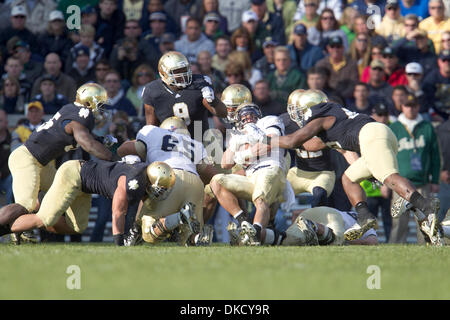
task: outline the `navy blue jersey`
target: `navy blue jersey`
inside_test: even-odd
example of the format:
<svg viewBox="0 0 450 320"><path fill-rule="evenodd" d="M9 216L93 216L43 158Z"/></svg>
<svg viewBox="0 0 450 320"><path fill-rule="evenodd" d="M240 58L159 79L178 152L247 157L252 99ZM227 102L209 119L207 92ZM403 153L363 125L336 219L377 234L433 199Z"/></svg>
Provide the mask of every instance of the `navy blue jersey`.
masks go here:
<svg viewBox="0 0 450 320"><path fill-rule="evenodd" d="M335 103L321 103L310 108L305 115L306 124L317 118L332 116L336 118L335 122L331 128L327 130L323 130L317 134L326 144L335 144L340 148L351 151L360 152L359 135L361 129L365 124L376 121L370 117L370 116L353 112Z"/></svg>
<svg viewBox="0 0 450 320"><path fill-rule="evenodd" d="M202 121L202 132L209 128L208 123L208 110L204 107L201 89L206 86L211 86L202 75L194 74L192 77L192 83L187 87L181 90L173 91L166 86L161 79L154 80L145 86L142 97L144 103L154 107L156 117L160 123L169 117L176 116L184 119L187 125L191 136L194 137L194 121Z"/></svg>
<svg viewBox="0 0 450 320"><path fill-rule="evenodd" d="M33 132L25 143L25 145L30 152L43 166L47 165L50 161L62 156L64 153L77 147L77 143L73 136L66 133L65 130L65 125L72 121L78 122L87 128L91 132L95 125L95 120L91 110L89 108L81 107L71 104L67 104L60 109L51 119L40 126Z"/></svg>
<svg viewBox="0 0 450 320"><path fill-rule="evenodd" d="M129 205L137 203L146 195L146 191L148 180L146 174L147 165L145 163L129 164L118 162L111 162L100 160L96 160L94 161L88 161L83 164L80 172L82 184L82 191L86 193L94 194L99 194L109 199L113 198L117 185L118 179L122 176L126 176L126 186L127 198Z"/></svg>
<svg viewBox="0 0 450 320"><path fill-rule="evenodd" d="M300 148L295 150L295 164L300 170L316 172L319 171L333 171L334 169L330 156L330 151L328 148L315 152L309 152ZM279 117L283 122L285 124L286 134L290 134L301 128L290 118L288 113L282 113Z"/></svg>

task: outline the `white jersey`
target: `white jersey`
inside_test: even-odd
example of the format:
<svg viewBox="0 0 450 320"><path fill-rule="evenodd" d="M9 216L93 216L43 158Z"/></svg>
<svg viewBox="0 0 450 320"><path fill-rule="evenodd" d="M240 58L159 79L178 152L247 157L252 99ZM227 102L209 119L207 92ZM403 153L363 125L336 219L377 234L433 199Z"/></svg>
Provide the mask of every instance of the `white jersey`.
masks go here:
<svg viewBox="0 0 450 320"><path fill-rule="evenodd" d="M146 148L146 162L150 164L155 161L163 161L175 169L185 170L197 174L196 165L206 158L207 154L203 144L192 139L188 136L177 133L151 125L145 125L137 134L136 140L145 144Z"/></svg>
<svg viewBox="0 0 450 320"><path fill-rule="evenodd" d="M246 175L248 176L260 168L267 167L274 167L276 166L282 168L284 171L285 165L285 149L272 149L271 153L258 159L250 164L246 169ZM285 129L284 123L276 116L266 116L266 117L259 119L254 126L261 131L265 135L280 136L284 135ZM243 131L248 134L256 134L253 132L246 132L247 128L244 128ZM256 131L251 129L252 127L251 125L248 131Z"/></svg>
<svg viewBox="0 0 450 320"><path fill-rule="evenodd" d="M356 217L357 219L357 213L352 211L348 212L338 210L342 217L344 221L344 229L347 230L353 226L357 222ZM372 228L365 233L363 235L360 239L365 239L369 236L372 235L377 236L376 231Z"/></svg>

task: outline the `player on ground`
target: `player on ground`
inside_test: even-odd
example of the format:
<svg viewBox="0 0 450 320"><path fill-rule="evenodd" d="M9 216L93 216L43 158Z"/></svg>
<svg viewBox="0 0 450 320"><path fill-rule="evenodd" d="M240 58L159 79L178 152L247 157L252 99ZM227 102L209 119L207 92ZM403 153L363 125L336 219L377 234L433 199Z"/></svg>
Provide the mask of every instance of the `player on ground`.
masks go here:
<svg viewBox="0 0 450 320"><path fill-rule="evenodd" d="M107 102L107 93L103 87L93 82L82 86L77 90L76 99L74 103L63 106L51 119L36 129L25 143L14 151L9 158L9 166L13 179L13 190L15 202L26 208L29 213L37 209L39 190L47 191L51 186L56 170L53 160L61 156L67 151L80 146L87 152L100 159L111 160L114 155L103 145L94 139L91 132L95 124L95 116L101 116L103 104Z"/></svg>
<svg viewBox="0 0 450 320"><path fill-rule="evenodd" d="M171 51L164 54L160 59L158 64L158 68L160 79L155 80L145 86L142 97L144 104L146 121L147 125L157 125L170 117L175 116L181 118L185 121L191 136L195 138L194 133L194 121L201 121L203 131L208 129L208 110L214 115L222 118L226 116L226 107L221 101L214 96L214 92L211 86L211 80L207 77L200 75L192 75L191 67L186 57L180 53L175 51Z"/></svg>
<svg viewBox="0 0 450 320"><path fill-rule="evenodd" d="M29 212L22 206L16 204L11 207L2 209L0 216L0 235L12 232L18 233L28 230L45 227L48 231L60 234L81 234L88 225L88 218L91 206L91 194L99 194L112 200L112 229L115 245L123 246L125 218L129 206L148 198L154 199L163 198L171 192L173 184L164 184L165 173L158 170L161 165L157 162L150 165L143 163L131 164L120 162L109 162L101 160L89 161L71 160L64 163L57 171L52 185L43 200L39 210L36 214L26 214ZM177 221L172 223L172 227L176 227L189 221L184 216Z"/></svg>
<svg viewBox="0 0 450 320"><path fill-rule="evenodd" d="M386 125L377 122L368 116L350 111L335 103L329 103L325 94L318 90L308 90L295 102L295 120L301 129L287 136L273 138L270 143L272 147L290 149L300 147L302 143L315 136L321 138L325 143L334 145L340 149L361 153L360 158L350 165L343 175L342 180L344 189L351 203L358 213L358 223L352 228L345 231L345 239L354 240L359 238L368 230L377 226L376 218L368 209L365 193L359 182L372 176L386 185L423 212L429 216L429 221L422 221L429 224L430 240L438 233L437 213L439 209L439 199L425 199L407 179L399 175L397 159L397 140L392 132Z"/></svg>
<svg viewBox="0 0 450 320"><path fill-rule="evenodd" d="M268 116L263 118L259 107L252 103L244 103L237 108L237 126L241 134L233 135L228 148L222 156L222 168L231 169L237 163L244 167L246 176L235 174L219 174L214 176L211 182L211 188L220 203L240 224L240 231L237 227L234 232L239 232L239 242L243 245L258 245L262 243L277 243L282 237L270 229L266 228L270 219L271 206L275 205L282 200L286 182L285 163L285 150L273 150L272 155L267 155L257 159L252 158L252 148L248 146L254 141L259 141L267 136L279 136L284 134L284 124L275 116ZM248 223L238 202L238 198L254 202L256 209L256 213L252 224ZM232 244L237 244L237 234L233 235L233 230L229 230Z"/></svg>
<svg viewBox="0 0 450 320"><path fill-rule="evenodd" d="M145 162L163 161L171 167L175 173L176 181L172 191L167 199L158 202L146 201L136 219L137 223L130 232L129 244L137 244L142 230L142 237L148 242L157 242L165 238L167 234L157 237L153 234L149 234L149 228L143 223L149 220L143 216L150 216L154 221L185 208L187 203L190 203L202 231L196 240L196 244L201 245L209 244L212 240L212 228L203 229L203 208L204 186L202 180L209 181L215 173L214 167L208 163L206 151L202 144L195 140L191 139L185 123L181 118L172 117L167 119L158 127L151 125L144 126L138 133L135 141L127 141L119 147L118 154L122 156L132 154L137 155ZM138 226L141 222L142 217L142 229Z"/></svg>

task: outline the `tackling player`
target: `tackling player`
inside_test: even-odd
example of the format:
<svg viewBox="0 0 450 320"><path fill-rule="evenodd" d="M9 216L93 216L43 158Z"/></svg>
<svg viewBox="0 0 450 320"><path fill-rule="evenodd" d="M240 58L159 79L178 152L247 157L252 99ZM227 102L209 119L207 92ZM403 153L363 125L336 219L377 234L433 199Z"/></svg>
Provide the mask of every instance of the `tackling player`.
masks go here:
<svg viewBox="0 0 450 320"><path fill-rule="evenodd" d="M135 141L127 141L119 147L118 154L122 156L131 154L137 155L144 161L151 163L155 161L162 161L171 166L175 174L176 180L173 190L167 199L158 202L146 201L136 219L138 225L142 216L149 216L153 219L142 218L142 237L148 242L158 242L166 237L167 233L156 236L150 232L151 228L146 227L146 222L156 224L158 219L180 210L190 203L201 228L203 224L203 213L204 185L202 181L208 182L216 172L213 166L207 163L207 153L201 142L191 139L186 125L182 119L175 117L167 118L159 127L151 125L144 126L138 133ZM206 242L197 244L211 244L213 231L209 224L208 229L200 229L202 233L196 238ZM130 239L130 243L134 244L140 236L139 228L135 225L130 233L136 239Z"/></svg>
<svg viewBox="0 0 450 320"><path fill-rule="evenodd" d="M159 60L158 67L160 78L151 82L145 86L142 96L144 104L146 121L147 125L157 125L170 117L175 116L183 119L188 127L191 137L194 137L194 121L201 121L203 130L208 129L208 110L214 115L222 118L226 116L226 107L221 101L214 96L214 92L211 86L211 79L202 75L192 74L191 67L186 57L180 53L175 51L171 51L164 54Z"/></svg>
<svg viewBox="0 0 450 320"><path fill-rule="evenodd" d="M95 140L91 132L95 124L95 118L101 115L103 105L107 100L106 90L100 85L93 83L82 85L77 91L75 102L64 106L48 121L36 129L25 143L14 151L9 158L9 166L13 179L13 189L15 202L23 206L29 213L37 209L38 194L39 190L47 191L52 183L56 171L53 160L61 156L67 151L80 146L87 152L100 159L111 160L113 155L103 144Z"/></svg>
<svg viewBox="0 0 450 320"><path fill-rule="evenodd" d="M286 182L285 165L285 156L284 151L273 151L273 154L257 159L252 159L252 148L248 146L252 140L257 141L267 136L279 136L284 134L284 124L275 116L268 116L263 118L259 107L252 103L244 103L237 108L236 113L237 126L242 134L233 135L230 141L230 145L223 155L222 160L222 168L229 169L236 164L242 165L245 169L246 176L235 174L216 174L211 181L211 188L222 207L235 217L240 224L239 240L242 245L258 245L262 243L277 243L279 236L272 230L266 228L270 219L271 207L282 200ZM253 226L247 222L238 202L238 198L251 201L255 204L256 210ZM237 236L230 242L235 245ZM246 150L242 150L242 145L247 146Z"/></svg>
<svg viewBox="0 0 450 320"><path fill-rule="evenodd" d="M148 198L155 199L167 197L171 192L174 181L167 181L166 177L170 172L170 166L156 162L150 165L142 163L132 164L120 162L109 162L100 160L90 161L71 160L64 163L57 171L52 185L43 200L39 210L36 214L25 214L29 212L24 207L17 204L1 209L0 220L0 235L12 232L17 233L43 227L48 231L60 234L80 234L87 228L91 202L91 194L99 194L112 200L112 228L115 245L123 246L125 218L128 207ZM171 224L173 228L186 223L188 219L184 216Z"/></svg>
<svg viewBox="0 0 450 320"><path fill-rule="evenodd" d="M428 238L433 239L438 232L437 213L439 209L439 199L425 199L407 179L398 174L397 151L398 146L396 137L387 126L374 120L369 116L352 112L335 103L330 103L324 93L318 90L308 90L295 102L292 113L300 129L290 135L272 138L270 145L277 148L296 148L312 137L317 136L329 145L333 145L340 149L347 150L359 153L361 157L351 164L342 177L343 187L351 203L358 213L357 225L345 232L345 239L354 240L359 238L368 230L377 226L376 218L368 209L365 193L359 182L372 176L386 185L427 215L430 221L422 221L430 225Z"/></svg>

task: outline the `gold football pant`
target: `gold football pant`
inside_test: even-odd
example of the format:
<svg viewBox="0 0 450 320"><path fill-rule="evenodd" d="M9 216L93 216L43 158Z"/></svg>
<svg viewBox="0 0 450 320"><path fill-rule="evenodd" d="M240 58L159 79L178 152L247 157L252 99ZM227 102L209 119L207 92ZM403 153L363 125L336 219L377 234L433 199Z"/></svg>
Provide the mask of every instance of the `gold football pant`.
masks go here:
<svg viewBox="0 0 450 320"><path fill-rule="evenodd" d="M256 199L261 198L269 206L277 201L284 202L283 194L286 182L285 172L279 167L260 168L250 176L245 176L234 174L220 174L216 175L211 179L217 182L226 189L234 194L237 198L255 202Z"/></svg>
<svg viewBox="0 0 450 320"><path fill-rule="evenodd" d="M89 214L91 206L91 194L87 194L82 191L81 178L80 174L81 168L80 160L71 160L66 162L57 170L54 181L43 200L37 215L42 221L46 227L54 225L65 212L65 220L68 226L72 228L75 232L81 233L88 227Z"/></svg>
<svg viewBox="0 0 450 320"><path fill-rule="evenodd" d="M397 159L398 147L397 139L395 135L389 127L381 123L376 122L372 122L363 126L359 134L361 157L346 169L345 173L351 181L359 183L363 180L373 176L379 181L383 183L386 178L392 174L398 173L398 163Z"/></svg>
<svg viewBox="0 0 450 320"><path fill-rule="evenodd" d="M322 207L316 207L308 209L302 212L301 216L314 222L322 224L332 229L336 237L332 244L335 245L342 245L344 242L344 234L345 228L344 221L340 212L333 208L324 206Z"/></svg>
<svg viewBox="0 0 450 320"><path fill-rule="evenodd" d="M292 167L288 172L287 179L290 183L296 195L300 193L306 192L313 193L314 187L320 187L326 190L328 198L330 196L333 190L335 182L335 175L334 171L317 171L315 172L302 170L296 167Z"/></svg>
<svg viewBox="0 0 450 320"><path fill-rule="evenodd" d="M8 164L13 178L13 190L15 202L25 207L30 212L36 208L39 191L47 191L50 187L53 181L56 171L54 161L52 161L45 166L42 166L23 144L11 153Z"/></svg>

